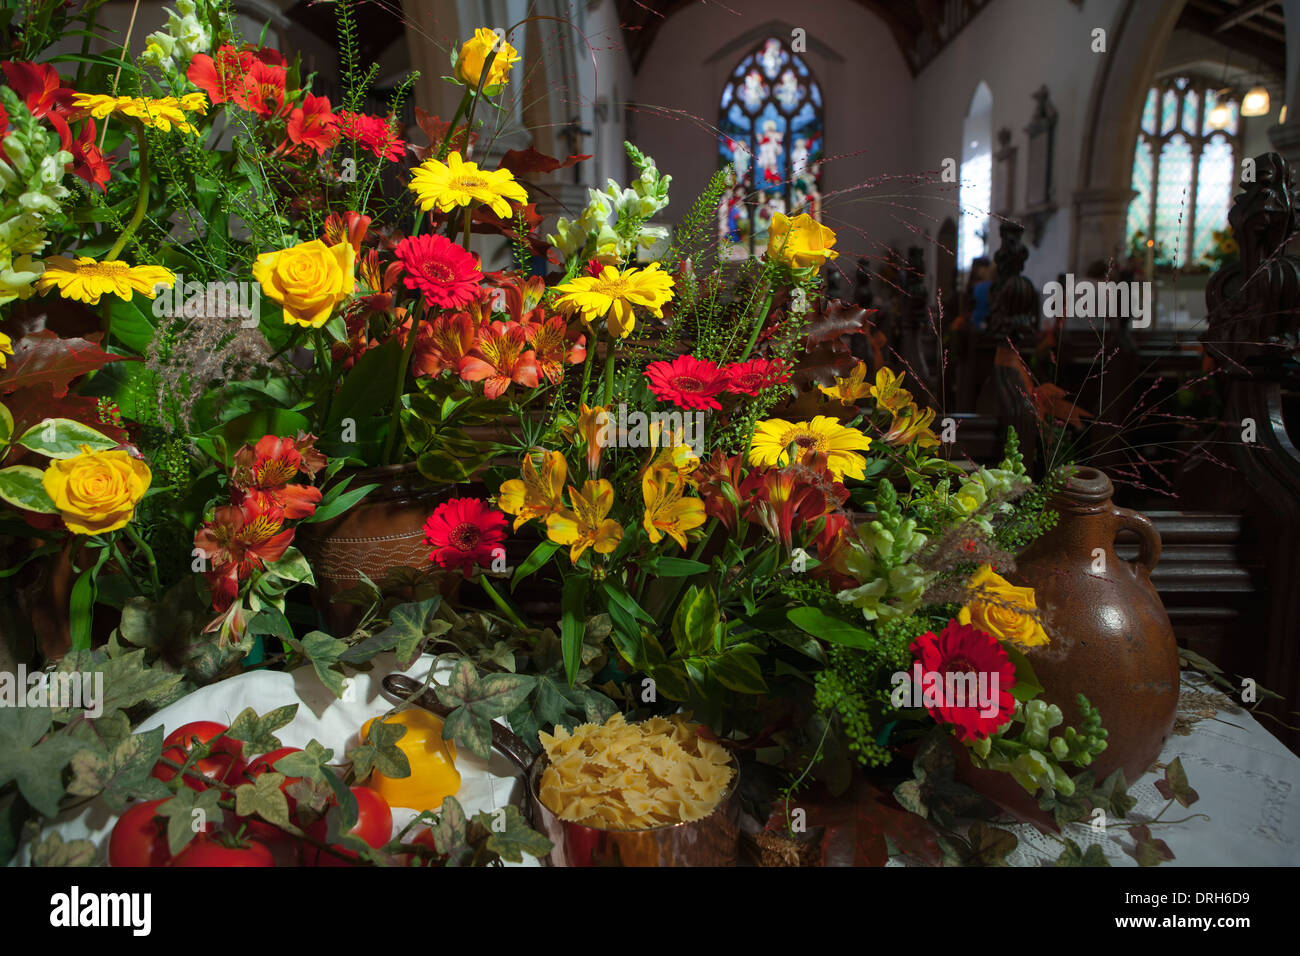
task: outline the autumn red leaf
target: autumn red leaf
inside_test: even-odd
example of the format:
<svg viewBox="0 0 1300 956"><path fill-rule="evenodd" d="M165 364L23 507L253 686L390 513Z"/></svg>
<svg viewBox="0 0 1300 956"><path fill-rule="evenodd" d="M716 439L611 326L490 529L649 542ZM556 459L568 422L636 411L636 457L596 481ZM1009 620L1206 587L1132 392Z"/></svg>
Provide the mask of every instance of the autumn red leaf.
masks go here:
<svg viewBox="0 0 1300 956"><path fill-rule="evenodd" d="M72 381L111 362L125 360L124 356L113 355L100 348L98 334L83 338L78 337L62 338L49 329L27 335L14 344L14 353L0 378L0 394L8 394L27 387L48 384L55 399L65 396Z"/></svg>
<svg viewBox="0 0 1300 956"><path fill-rule="evenodd" d="M591 154L573 154L563 161L545 154L530 146L524 150L508 150L500 162L500 167L508 169L517 177L532 173L547 173L572 166L591 158Z"/></svg>

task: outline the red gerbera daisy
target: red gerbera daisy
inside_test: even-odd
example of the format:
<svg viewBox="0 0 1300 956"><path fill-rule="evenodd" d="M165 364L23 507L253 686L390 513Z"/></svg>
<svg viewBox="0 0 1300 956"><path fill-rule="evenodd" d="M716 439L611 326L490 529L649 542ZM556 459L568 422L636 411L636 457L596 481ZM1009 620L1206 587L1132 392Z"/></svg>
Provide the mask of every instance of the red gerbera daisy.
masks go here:
<svg viewBox="0 0 1300 956"><path fill-rule="evenodd" d="M340 110L337 115L339 122L339 132L345 138L356 142L377 156L393 161L399 160L403 155L406 144L398 135L394 127L391 117L380 117Z"/></svg>
<svg viewBox="0 0 1300 956"><path fill-rule="evenodd" d="M429 307L438 306L444 308L459 308L466 305L478 296L482 274L474 257L462 247L443 236L422 235L406 238L397 244L395 252L407 272L404 281L406 288L422 292Z"/></svg>
<svg viewBox="0 0 1300 956"><path fill-rule="evenodd" d="M738 363L728 366L723 370L727 377L727 391L756 397L763 390L775 384L780 384L788 381L790 376L785 362L780 358L773 360L757 358L742 363Z"/></svg>
<svg viewBox="0 0 1300 956"><path fill-rule="evenodd" d="M682 355L670 363L662 361L651 363L644 374L649 378L651 391L661 400L670 402L682 409L721 409L721 405L714 397L728 387L728 376L711 361L697 359L689 355Z"/></svg>
<svg viewBox="0 0 1300 956"><path fill-rule="evenodd" d="M506 519L503 513L490 507L482 499L470 498L450 499L439 506L424 524L425 543L434 548L428 559L444 568L461 570L466 578L470 577L475 566L489 567L502 546L506 535Z"/></svg>
<svg viewBox="0 0 1300 956"><path fill-rule="evenodd" d="M924 706L937 721L955 726L958 739L984 738L1008 722L1014 711L1014 700L1010 692L1016 682L1015 669L1006 652L995 638L972 625L964 625L953 619L938 636L930 631L915 638L909 649L919 662Z"/></svg>

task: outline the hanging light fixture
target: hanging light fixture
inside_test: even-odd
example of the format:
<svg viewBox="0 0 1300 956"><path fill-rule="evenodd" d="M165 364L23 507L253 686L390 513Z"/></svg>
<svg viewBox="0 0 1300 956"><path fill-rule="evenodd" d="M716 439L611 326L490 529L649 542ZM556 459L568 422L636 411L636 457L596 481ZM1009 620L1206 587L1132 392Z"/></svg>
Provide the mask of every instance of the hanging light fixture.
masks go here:
<svg viewBox="0 0 1300 956"><path fill-rule="evenodd" d="M1241 107L1241 116L1248 117L1266 116L1270 111L1270 97L1267 89L1260 84L1248 90L1242 98Z"/></svg>
<svg viewBox="0 0 1300 956"><path fill-rule="evenodd" d="M1227 128L1232 122L1232 112L1229 107L1231 89L1221 89L1214 93L1215 105L1206 113L1206 127L1215 130L1221 130Z"/></svg>

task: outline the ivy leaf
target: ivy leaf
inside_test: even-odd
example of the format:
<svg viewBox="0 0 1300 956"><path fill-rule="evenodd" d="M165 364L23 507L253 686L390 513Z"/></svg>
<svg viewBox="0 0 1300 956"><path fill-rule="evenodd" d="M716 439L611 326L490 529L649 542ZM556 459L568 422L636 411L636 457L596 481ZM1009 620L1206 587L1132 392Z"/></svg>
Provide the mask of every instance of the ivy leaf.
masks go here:
<svg viewBox="0 0 1300 956"><path fill-rule="evenodd" d="M471 858L473 852L467 841L468 822L463 809L454 796L448 796L444 800L436 821L431 828L435 849L448 858L447 866L461 866Z"/></svg>
<svg viewBox="0 0 1300 956"><path fill-rule="evenodd" d="M411 771L408 757L396 744L407 732L407 727L398 723L390 723L378 718L371 724L365 742L347 753L352 763L357 780L364 780L375 768L384 776L392 778L410 777Z"/></svg>
<svg viewBox="0 0 1300 956"><path fill-rule="evenodd" d="M1134 838L1135 844L1132 849L1126 848L1126 852L1138 862L1139 866L1146 867L1156 866L1175 859L1173 852L1163 840L1153 838L1149 827L1145 825L1130 827L1130 835Z"/></svg>
<svg viewBox="0 0 1300 956"><path fill-rule="evenodd" d="M1065 848L1056 861L1056 867L1109 867L1110 864L1099 844L1091 844L1086 851L1082 851L1079 845L1074 841L1068 838L1064 838Z"/></svg>
<svg viewBox="0 0 1300 956"><path fill-rule="evenodd" d="M163 728L159 727L147 732L129 736L108 752L84 749L72 756L71 765L73 776L67 788L68 793L75 796L94 796L99 794L110 809L120 812L132 798L152 799L168 796L171 791L163 782L151 777L151 771L162 754Z"/></svg>
<svg viewBox="0 0 1300 956"><path fill-rule="evenodd" d="M537 679L537 686L534 698L534 708L538 717L544 723L553 726L561 723L564 719L569 706L569 701L561 693L555 681L545 676Z"/></svg>
<svg viewBox="0 0 1300 956"><path fill-rule="evenodd" d="M420 646L431 631L435 636L446 632L450 626L444 621L431 623L430 619L441 603L441 597L431 597L419 602L397 605L389 614L390 626L375 637L395 649L400 667L409 667L418 655ZM430 627L433 623L442 624L442 628Z"/></svg>
<svg viewBox="0 0 1300 956"><path fill-rule="evenodd" d="M1094 805L1093 795L1094 787L1092 771L1086 771L1074 779L1076 792L1068 796L1063 796L1058 790L1050 794L1044 793L1039 800L1039 808L1052 813L1058 826L1062 827L1067 824L1089 819Z"/></svg>
<svg viewBox="0 0 1300 956"><path fill-rule="evenodd" d="M311 631L301 641L290 637L287 642L295 650L307 657L320 681L338 698L342 697L345 690L345 676L337 664L350 645L323 632Z"/></svg>
<svg viewBox="0 0 1300 956"><path fill-rule="evenodd" d="M1009 831L992 826L982 821L976 821L970 828L968 835L971 853L966 861L967 865L986 866L1007 866L1006 857L1018 847L1018 838Z"/></svg>
<svg viewBox="0 0 1300 956"><path fill-rule="evenodd" d="M92 865L96 851L95 846L90 840L82 839L73 840L65 843L58 832L50 831L31 851L31 865L35 867L80 867Z"/></svg>
<svg viewBox="0 0 1300 956"><path fill-rule="evenodd" d="M321 745L317 740L312 739L303 750L292 753L281 758L273 765L273 769L288 776L305 778L315 781L321 781L325 772L323 768L334 757L334 751Z"/></svg>
<svg viewBox="0 0 1300 956"><path fill-rule="evenodd" d="M1105 810L1108 816L1122 818L1137 804L1137 799L1127 794L1127 783L1122 769L1116 769L1093 791L1093 804Z"/></svg>
<svg viewBox="0 0 1300 956"><path fill-rule="evenodd" d="M174 857L208 824L220 818L221 810L218 803L221 798L221 792L214 788L198 791L182 786L175 795L157 808L157 814L166 818L169 850Z"/></svg>
<svg viewBox="0 0 1300 956"><path fill-rule="evenodd" d="M507 674L492 674L480 680L472 663L463 659L458 663L446 687L435 685L435 693L442 704L452 709L444 722L443 739L451 739L483 759L489 759L491 750L491 723L494 718L507 715L526 700L534 688L536 679L530 676Z"/></svg>
<svg viewBox="0 0 1300 956"><path fill-rule="evenodd" d="M0 711L0 787L16 780L20 792L30 805L44 816L53 817L58 813L60 799L64 796L61 771L82 747L81 743L66 735L53 734L43 740L51 726L52 713L48 707L2 707Z"/></svg>
<svg viewBox="0 0 1300 956"><path fill-rule="evenodd" d="M553 845L546 837L530 828L517 807L510 805L494 811L478 813L473 819L489 833L484 846L506 862L521 863L525 853L540 858L552 851Z"/></svg>
<svg viewBox="0 0 1300 956"><path fill-rule="evenodd" d="M288 801L281 787L286 775L279 772L270 772L259 775L253 783L240 785L235 790L235 813L242 818L255 815L292 833L300 833L290 820Z"/></svg>
<svg viewBox="0 0 1300 956"><path fill-rule="evenodd" d="M183 679L181 673L169 673L162 669L147 667L145 661L146 651L142 648L111 659L103 659L90 666L84 666L88 661L79 655L72 662L67 655L60 663L58 672L91 670L102 675L102 717L144 702L157 702L173 692ZM98 689L101 685L97 676L94 683Z"/></svg>
<svg viewBox="0 0 1300 956"><path fill-rule="evenodd" d="M252 707L247 707L235 718L225 736L243 742L243 750L245 757L268 752L280 748L282 744L273 732L289 724L295 718L299 704L295 703L278 707L260 718Z"/></svg>
<svg viewBox="0 0 1300 956"><path fill-rule="evenodd" d="M1165 776L1163 780L1156 781L1155 787L1166 800L1176 800L1182 807L1186 808L1199 799L1199 793L1190 787L1186 773L1181 763L1181 758L1176 758L1165 768Z"/></svg>
<svg viewBox="0 0 1300 956"><path fill-rule="evenodd" d="M927 737L918 750L913 766L913 780L903 782L894 789L894 796L899 804L909 811L946 827L952 827L958 817L976 816L987 812L988 802L979 793L955 780L956 760L948 740L948 733L942 728L936 728Z"/></svg>
<svg viewBox="0 0 1300 956"><path fill-rule="evenodd" d="M97 718L88 718L77 722L69 732L70 736L107 752L114 750L120 743L131 735L131 723L126 714L119 711Z"/></svg>

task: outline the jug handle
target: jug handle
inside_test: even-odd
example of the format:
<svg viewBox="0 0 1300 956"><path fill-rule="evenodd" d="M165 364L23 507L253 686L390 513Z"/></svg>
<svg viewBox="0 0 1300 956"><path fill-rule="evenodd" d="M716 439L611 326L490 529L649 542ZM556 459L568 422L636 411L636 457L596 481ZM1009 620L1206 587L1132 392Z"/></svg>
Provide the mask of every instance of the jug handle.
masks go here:
<svg viewBox="0 0 1300 956"><path fill-rule="evenodd" d="M1139 549L1135 564L1142 568L1148 578L1161 557L1162 543L1160 535L1153 522L1146 515L1127 509L1112 506L1112 512L1118 520L1118 530L1131 530L1138 536Z"/></svg>

